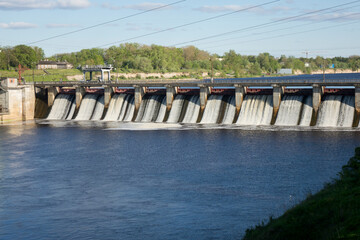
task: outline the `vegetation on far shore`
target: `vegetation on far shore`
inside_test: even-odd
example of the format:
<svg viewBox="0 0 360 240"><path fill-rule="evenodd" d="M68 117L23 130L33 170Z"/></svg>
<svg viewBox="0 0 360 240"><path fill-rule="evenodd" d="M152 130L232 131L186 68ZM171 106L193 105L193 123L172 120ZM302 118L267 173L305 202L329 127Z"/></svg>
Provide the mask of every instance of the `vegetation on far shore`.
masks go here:
<svg viewBox="0 0 360 240"><path fill-rule="evenodd" d="M299 71L307 74L333 65L335 70L340 69L350 69L356 72L360 67L360 56L325 58L318 56L309 58L288 56L283 55L278 59L268 53L261 53L256 56L252 55L243 55L232 50L227 51L221 56L201 50L193 46L189 46L181 48L167 47L156 45L151 46L134 43L126 43L118 46L113 46L107 49L96 48L88 49L84 49L78 52L57 54L46 59L51 60L73 63L74 68L85 65L95 65L112 64L116 73L158 73L162 74L172 72L191 73L173 77L177 78L189 77L194 78L202 78L202 73L208 73L208 76L227 77L247 77L276 74L280 68L290 68L294 71ZM44 51L38 47L32 47L24 45L18 45L13 47L0 47L0 71L0 77L8 77L17 76L16 69L19 64L30 69L34 69L37 63L41 60L45 59ZM27 81L32 81L34 75L34 81L43 81L66 80L66 76L81 74L81 72L74 69L74 71L64 71L60 70L53 72L49 71L50 74L35 70L27 71L23 74ZM120 78L125 78L121 74Z"/></svg>
<svg viewBox="0 0 360 240"><path fill-rule="evenodd" d="M360 147L355 149L355 154L342 169L337 178L333 182L328 184L319 192L310 196L302 202L289 210L279 217L275 219L271 217L268 223L263 223L247 230L246 235L242 238L245 240L271 240L289 240L287 239L298 240L347 239L360 239Z"/></svg>

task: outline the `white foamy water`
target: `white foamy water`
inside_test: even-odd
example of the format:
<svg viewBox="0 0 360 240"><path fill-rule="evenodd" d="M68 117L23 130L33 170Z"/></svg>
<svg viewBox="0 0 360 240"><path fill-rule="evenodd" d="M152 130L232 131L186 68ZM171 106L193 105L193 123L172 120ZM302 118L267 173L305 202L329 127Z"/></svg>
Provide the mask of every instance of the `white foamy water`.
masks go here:
<svg viewBox="0 0 360 240"><path fill-rule="evenodd" d="M163 122L166 114L166 97L164 97L161 103L160 109L157 117L156 122L159 123Z"/></svg>
<svg viewBox="0 0 360 240"><path fill-rule="evenodd" d="M129 106L129 102L133 97L132 95L128 94L127 94L124 99L124 102L121 109L118 119L118 121L123 121L123 119L124 119Z"/></svg>
<svg viewBox="0 0 360 240"><path fill-rule="evenodd" d="M223 124L232 124L234 120L236 112L235 99L235 97L231 95L226 104L225 112L224 113L224 117L222 123Z"/></svg>
<svg viewBox="0 0 360 240"><path fill-rule="evenodd" d="M78 113L75 119L76 120L90 120L91 117L94 111L95 106L97 101L98 95L94 94L86 94L82 100L81 103Z"/></svg>
<svg viewBox="0 0 360 240"><path fill-rule="evenodd" d="M327 95L324 99L320 106L316 126L323 127L352 127L354 115L355 96ZM299 96L285 95L282 100L279 110L275 125L280 126L310 126L313 109L312 108L312 96ZM241 126L248 125L270 125L273 109L271 95L246 95L243 102L236 124ZM222 119L222 124L232 124L236 113L235 100L235 96L229 96L225 102L223 95L210 95L202 118L200 123L206 123L213 124ZM180 120L183 123L196 123L200 112L200 100L198 95L189 96L181 95L177 95L173 101L172 108L169 114L168 123L178 123ZM104 119L106 121L120 121L129 122L133 120L134 112L134 96L129 94L115 94L111 100L107 113ZM141 122L162 122L166 113L166 97L162 95L149 95L143 99L136 121ZM75 120L101 120L104 110L104 96L99 96L95 94L88 94L84 96ZM68 94L58 94L47 118L49 120L70 120L74 118L75 106L75 96Z"/></svg>
<svg viewBox="0 0 360 240"><path fill-rule="evenodd" d="M119 117L124 101L124 99L126 96L126 94L114 94L110 102L108 110L104 119L104 121L117 121Z"/></svg>
<svg viewBox="0 0 360 240"><path fill-rule="evenodd" d="M152 95L149 99L147 104L143 115L141 119L141 122L151 122L155 121L158 115L160 108L161 103L164 97L165 96L157 95Z"/></svg>
<svg viewBox="0 0 360 240"><path fill-rule="evenodd" d="M140 122L131 122L129 123L123 123L120 125L111 127L106 129L106 130L115 131L120 130L125 131L123 130L134 131L145 131L164 130L181 130L182 128L181 124L175 123L158 123L150 122L146 123Z"/></svg>
<svg viewBox="0 0 360 240"><path fill-rule="evenodd" d="M72 103L74 99L74 95L66 94L58 94L56 97L50 112L47 118L49 120L65 120L70 110Z"/></svg>
<svg viewBox="0 0 360 240"><path fill-rule="evenodd" d="M176 96L172 104L172 108L171 108L169 116L167 122L170 123L177 123L179 120L181 113L185 98L185 96L183 95L176 95Z"/></svg>
<svg viewBox="0 0 360 240"><path fill-rule="evenodd" d="M219 117L222 100L223 96L221 95L210 95L208 98L204 112L203 116L200 123L206 123L210 124L213 123L217 123Z"/></svg>
<svg viewBox="0 0 360 240"><path fill-rule="evenodd" d="M336 127L338 122L341 104L342 96L340 95L329 95L324 97L324 102L323 100L321 104L319 110L317 122L317 126L324 127Z"/></svg>
<svg viewBox="0 0 360 240"><path fill-rule="evenodd" d="M135 122L140 122L143 117L148 104L150 99L148 98L151 97L147 95L143 97L141 102L140 105L140 106L137 112L137 116L136 117Z"/></svg>
<svg viewBox="0 0 360 240"><path fill-rule="evenodd" d="M344 96L342 99L342 103L341 103L339 116L337 124L338 127L352 127L353 123L354 116L355 112L355 96Z"/></svg>
<svg viewBox="0 0 360 240"><path fill-rule="evenodd" d="M91 118L91 120L100 120L103 114L104 110L104 95L103 95L99 97L95 106L95 108L93 114Z"/></svg>
<svg viewBox="0 0 360 240"><path fill-rule="evenodd" d="M192 95L189 100L184 118L182 122L185 123L196 123L199 115L200 109L200 99L198 95Z"/></svg>
<svg viewBox="0 0 360 240"><path fill-rule="evenodd" d="M76 101L74 96L70 107L70 108L69 112L66 118L66 120L72 120L76 109Z"/></svg>
<svg viewBox="0 0 360 240"><path fill-rule="evenodd" d="M307 96L303 102L303 106L300 121L300 126L310 126L313 111L312 104L312 96Z"/></svg>
<svg viewBox="0 0 360 240"><path fill-rule="evenodd" d="M237 120L236 124L243 125L270 125L272 117L273 108L272 103L272 95L246 95L241 108L238 120Z"/></svg>
<svg viewBox="0 0 360 240"><path fill-rule="evenodd" d="M298 125L301 116L300 115L302 108L303 102L302 104L303 98L303 96L299 96L285 95L282 100L280 106L275 124L275 125L282 126L294 126Z"/></svg>
<svg viewBox="0 0 360 240"><path fill-rule="evenodd" d="M133 95L130 95L127 101L127 108L125 116L123 120L123 121L128 122L132 121L132 119L134 115L135 110L134 97Z"/></svg>

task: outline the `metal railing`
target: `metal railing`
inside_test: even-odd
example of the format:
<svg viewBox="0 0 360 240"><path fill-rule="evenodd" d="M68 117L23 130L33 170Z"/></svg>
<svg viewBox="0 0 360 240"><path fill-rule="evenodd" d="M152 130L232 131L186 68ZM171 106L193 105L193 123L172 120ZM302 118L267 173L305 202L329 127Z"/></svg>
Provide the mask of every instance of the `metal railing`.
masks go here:
<svg viewBox="0 0 360 240"><path fill-rule="evenodd" d="M248 78L231 78L203 79L202 80L196 79L136 79L109 81L77 81L55 82L34 82L34 86L108 86L129 86L133 85L148 86L163 86L167 85L174 86L196 86L200 85L209 86L233 86L237 84L245 86L269 86L277 84L278 85L290 85L307 86L315 84L322 85L360 85L360 73L352 73L348 74L325 74L288 76L280 77L270 77Z"/></svg>

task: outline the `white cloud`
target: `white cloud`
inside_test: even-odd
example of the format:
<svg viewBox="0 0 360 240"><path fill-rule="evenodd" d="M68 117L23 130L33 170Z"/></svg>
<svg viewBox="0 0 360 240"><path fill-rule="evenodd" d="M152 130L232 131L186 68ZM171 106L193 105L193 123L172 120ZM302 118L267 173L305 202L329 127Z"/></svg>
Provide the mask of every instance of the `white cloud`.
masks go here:
<svg viewBox="0 0 360 240"><path fill-rule="evenodd" d="M0 28L9 29L24 29L35 28L38 26L35 24L23 22L12 22L10 23L0 23Z"/></svg>
<svg viewBox="0 0 360 240"><path fill-rule="evenodd" d="M77 27L80 25L76 24L63 24L49 23L51 24L47 24L46 27L49 28L66 28L73 27Z"/></svg>
<svg viewBox="0 0 360 240"><path fill-rule="evenodd" d="M145 11L157 8L162 8L158 10L172 9L174 7L170 6L164 7L168 4L158 3L144 2L142 3L130 5L122 5L124 6L113 5L110 3L107 2L100 5L104 8L105 8L113 10L128 9L138 10L141 11Z"/></svg>
<svg viewBox="0 0 360 240"><path fill-rule="evenodd" d="M125 8L131 9L144 11L156 8L163 7L167 4L159 3L153 3L149 2L145 2L143 3L131 5L126 5L122 7ZM166 7L168 9L172 7Z"/></svg>
<svg viewBox="0 0 360 240"><path fill-rule="evenodd" d="M196 8L193 10L209 13L228 12L239 11L244 9L244 11L249 12L260 14L274 13L286 11L290 11L292 9L288 7L285 7L277 6L270 8L258 7L248 6L232 5L214 6L210 6L206 5L198 8Z"/></svg>
<svg viewBox="0 0 360 240"><path fill-rule="evenodd" d="M57 8L64 9L77 9L86 8L90 6L92 4L87 0L0 0L0 10L20 10L41 9L53 9Z"/></svg>
<svg viewBox="0 0 360 240"><path fill-rule="evenodd" d="M245 7L237 5L233 5L215 6L207 6L207 5L195 9L195 10L203 12L211 13L218 12L236 11L246 8Z"/></svg>
<svg viewBox="0 0 360 240"><path fill-rule="evenodd" d="M90 6L91 5L89 1L90 0L57 0L57 2L60 8L78 9L82 8L86 8Z"/></svg>
<svg viewBox="0 0 360 240"><path fill-rule="evenodd" d="M101 5L104 9L105 8L113 10L118 10L122 8L122 7L109 4L110 3L104 3Z"/></svg>

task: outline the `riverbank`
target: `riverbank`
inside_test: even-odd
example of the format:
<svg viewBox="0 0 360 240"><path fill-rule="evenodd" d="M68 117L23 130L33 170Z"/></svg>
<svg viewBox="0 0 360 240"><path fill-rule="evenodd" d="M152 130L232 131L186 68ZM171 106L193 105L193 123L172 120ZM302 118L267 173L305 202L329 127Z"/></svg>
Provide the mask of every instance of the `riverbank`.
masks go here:
<svg viewBox="0 0 360 240"><path fill-rule="evenodd" d="M355 151L355 156L350 159L347 165L343 166L342 171L338 174L338 178L331 183L326 185L321 191L313 195L308 196L307 199L286 212L280 217L275 219L270 217L268 224L263 223L247 230L243 240L254 240L259 239L264 240L269 239L273 240L280 239L291 239L295 240L312 239L360 239L360 146Z"/></svg>

